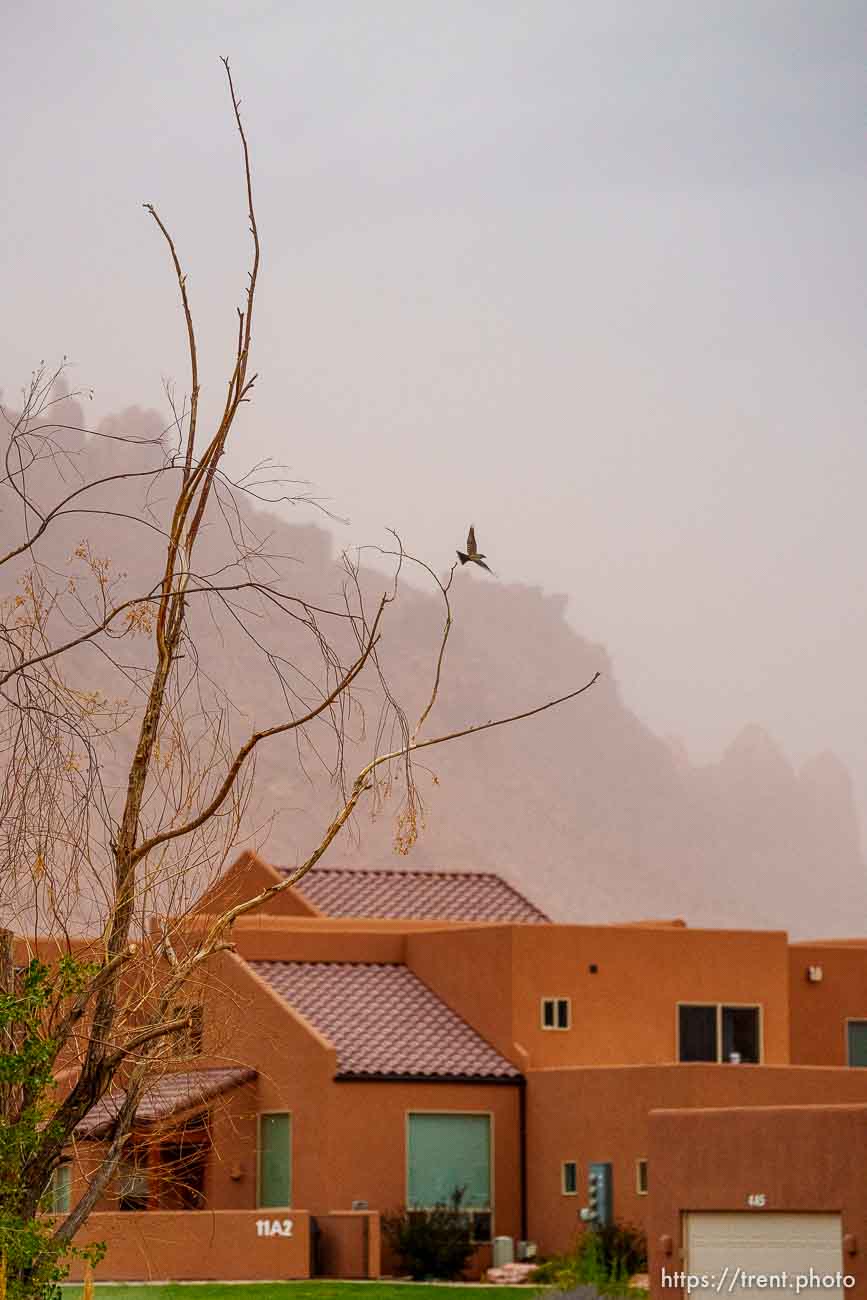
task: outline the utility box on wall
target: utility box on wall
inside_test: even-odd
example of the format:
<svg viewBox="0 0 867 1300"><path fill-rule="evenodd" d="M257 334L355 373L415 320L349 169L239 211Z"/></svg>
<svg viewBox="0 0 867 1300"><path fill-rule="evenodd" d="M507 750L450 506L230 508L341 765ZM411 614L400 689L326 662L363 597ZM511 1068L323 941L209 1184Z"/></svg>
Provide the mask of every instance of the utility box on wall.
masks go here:
<svg viewBox="0 0 867 1300"><path fill-rule="evenodd" d="M613 1181L612 1164L608 1162L591 1162L588 1167L587 1190L587 1205L581 1212L581 1219L591 1227L599 1228L610 1225L613 1221Z"/></svg>

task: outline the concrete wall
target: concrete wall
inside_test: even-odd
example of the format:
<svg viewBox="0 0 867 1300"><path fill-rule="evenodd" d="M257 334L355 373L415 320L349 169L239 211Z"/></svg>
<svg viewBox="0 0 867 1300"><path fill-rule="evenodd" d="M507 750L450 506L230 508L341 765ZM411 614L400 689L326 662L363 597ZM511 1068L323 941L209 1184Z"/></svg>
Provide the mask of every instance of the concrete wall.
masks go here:
<svg viewBox="0 0 867 1300"><path fill-rule="evenodd" d="M842 1103L867 1103L867 1070L685 1064L660 1067L639 1067L563 1069L529 1072L527 1087L529 1233L544 1254L567 1251L584 1230L578 1218L579 1208L586 1203L586 1168L591 1161L612 1162L615 1216L647 1229L650 1206L664 1189L666 1174L658 1169L651 1153L651 1111L661 1108L700 1108ZM568 1159L578 1164L578 1195L563 1195L560 1164ZM639 1195L636 1186L636 1160L648 1158L649 1195ZM788 1156L782 1147L778 1153L781 1168L787 1164ZM689 1143L684 1148L684 1159L689 1159Z"/></svg>
<svg viewBox="0 0 867 1300"><path fill-rule="evenodd" d="M765 1194L764 1212L842 1212L842 1233L854 1236L855 1254L844 1254L843 1269L857 1280L846 1295L861 1300L867 1295L867 1106L814 1106L810 1107L657 1111L650 1118L650 1157L655 1174L649 1230L651 1288L653 1296L671 1298L679 1293L661 1284L662 1268L669 1272L681 1269L682 1216L685 1211L746 1211L748 1195ZM671 1240L670 1254L665 1249L665 1237Z"/></svg>
<svg viewBox="0 0 867 1300"><path fill-rule="evenodd" d="M200 1211L175 1213L154 1211L139 1213L99 1213L92 1215L74 1243L105 1242L108 1248L104 1259L95 1270L96 1281L285 1279L309 1277L310 1254L309 1221L306 1211L277 1212L273 1211ZM261 1235L257 1224L276 1220L282 1229L287 1221L291 1235ZM71 1280L80 1280L84 1271L81 1261L74 1262Z"/></svg>

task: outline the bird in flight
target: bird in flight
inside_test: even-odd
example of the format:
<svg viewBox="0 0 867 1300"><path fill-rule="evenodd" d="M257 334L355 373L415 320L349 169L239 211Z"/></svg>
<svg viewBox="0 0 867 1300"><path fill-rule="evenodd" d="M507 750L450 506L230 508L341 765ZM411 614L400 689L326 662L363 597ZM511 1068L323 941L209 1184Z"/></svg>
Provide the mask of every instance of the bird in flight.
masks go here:
<svg viewBox="0 0 867 1300"><path fill-rule="evenodd" d="M486 556L478 551L473 524L471 525L468 533L466 545L466 553L457 550L458 557L462 566L469 562L474 563L491 574L493 572L484 561Z"/></svg>

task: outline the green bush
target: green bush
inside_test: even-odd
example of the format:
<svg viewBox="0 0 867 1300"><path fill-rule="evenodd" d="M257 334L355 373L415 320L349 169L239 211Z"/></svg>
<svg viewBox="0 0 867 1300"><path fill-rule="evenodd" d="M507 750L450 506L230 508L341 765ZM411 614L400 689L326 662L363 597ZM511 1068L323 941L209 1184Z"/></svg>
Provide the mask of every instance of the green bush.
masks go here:
<svg viewBox="0 0 867 1300"><path fill-rule="evenodd" d="M635 1273L642 1273L647 1271L647 1244L644 1232L632 1224L615 1222L598 1230L595 1234L599 1239L604 1263L610 1277L622 1275L627 1279Z"/></svg>
<svg viewBox="0 0 867 1300"><path fill-rule="evenodd" d="M403 1268L417 1281L432 1278L452 1280L460 1277L474 1252L470 1218L461 1208L465 1188L456 1188L448 1204L442 1203L429 1210L402 1209L382 1216L381 1225L384 1236L398 1257Z"/></svg>
<svg viewBox="0 0 867 1300"><path fill-rule="evenodd" d="M601 1293L608 1295L626 1294L629 1279L634 1273L647 1271L647 1249L645 1234L633 1225L625 1223L614 1223L607 1226L582 1233L572 1254L552 1258L540 1264L533 1281L554 1285L563 1290L586 1284L594 1285Z"/></svg>
<svg viewBox="0 0 867 1300"><path fill-rule="evenodd" d="M46 1217L52 1208L47 1169L39 1212L34 1216L29 1199L31 1189L21 1172L37 1162L45 1140L57 1136L52 1122L56 1105L53 1069L56 1051L49 1029L58 1000L79 993L93 973L95 967L63 955L53 968L34 958L18 974L11 989L0 990L0 1084L10 1102L11 1121L0 1122L0 1294L7 1300L60 1300L60 1283L67 1275L71 1259L80 1258L95 1264L104 1255L104 1245L76 1247L53 1240L55 1221Z"/></svg>

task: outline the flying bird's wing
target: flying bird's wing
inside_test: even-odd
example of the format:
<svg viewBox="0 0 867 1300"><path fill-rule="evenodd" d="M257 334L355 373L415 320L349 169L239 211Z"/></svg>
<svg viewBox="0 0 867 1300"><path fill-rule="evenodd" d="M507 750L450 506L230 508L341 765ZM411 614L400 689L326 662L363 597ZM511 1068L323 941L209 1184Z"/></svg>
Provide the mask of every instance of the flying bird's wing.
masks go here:
<svg viewBox="0 0 867 1300"><path fill-rule="evenodd" d="M470 557L475 556L478 552L474 530L474 526L471 524L467 538L467 552Z"/></svg>
<svg viewBox="0 0 867 1300"><path fill-rule="evenodd" d="M477 565L493 575L493 572L487 564L483 560L476 558L475 562Z"/></svg>

